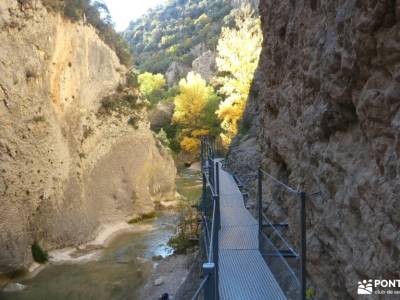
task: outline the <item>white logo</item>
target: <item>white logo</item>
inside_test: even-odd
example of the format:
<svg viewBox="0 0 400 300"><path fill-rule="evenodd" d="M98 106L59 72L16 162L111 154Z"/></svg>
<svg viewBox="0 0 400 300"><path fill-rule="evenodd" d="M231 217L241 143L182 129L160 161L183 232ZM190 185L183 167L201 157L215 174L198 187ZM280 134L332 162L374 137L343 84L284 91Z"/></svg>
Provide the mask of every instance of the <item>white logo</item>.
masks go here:
<svg viewBox="0 0 400 300"><path fill-rule="evenodd" d="M362 295L368 295L373 294L373 280L364 280L361 282L360 280L358 283L358 287L357 294Z"/></svg>

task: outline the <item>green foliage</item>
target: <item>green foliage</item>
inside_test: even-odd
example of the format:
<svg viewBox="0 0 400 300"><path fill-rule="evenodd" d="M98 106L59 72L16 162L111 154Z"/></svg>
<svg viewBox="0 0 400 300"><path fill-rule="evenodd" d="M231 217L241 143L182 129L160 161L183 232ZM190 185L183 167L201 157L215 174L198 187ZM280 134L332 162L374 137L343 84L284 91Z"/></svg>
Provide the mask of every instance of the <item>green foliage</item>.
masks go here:
<svg viewBox="0 0 400 300"><path fill-rule="evenodd" d="M306 299L309 300L313 300L315 296L315 290L312 288L308 288L306 291Z"/></svg>
<svg viewBox="0 0 400 300"><path fill-rule="evenodd" d="M198 211L194 206L198 205L197 201L191 200L192 201L187 200L180 203L180 208L179 222L177 228L177 234L168 240L168 245L172 247L177 254L185 254L191 249L198 244L199 234Z"/></svg>
<svg viewBox="0 0 400 300"><path fill-rule="evenodd" d="M133 71L131 71L127 73L126 78L126 87L136 89L140 88L139 87L138 75Z"/></svg>
<svg viewBox="0 0 400 300"><path fill-rule="evenodd" d="M31 249L32 256L35 262L42 263L46 263L44 262L48 261L48 253L41 248L37 242L34 242L34 244L32 244Z"/></svg>
<svg viewBox="0 0 400 300"><path fill-rule="evenodd" d="M175 253L178 254L186 254L188 250L192 248L198 244L199 243L195 240L190 240L188 236L184 234L181 233L173 237L172 236L168 242L168 245L173 248Z"/></svg>
<svg viewBox="0 0 400 300"><path fill-rule="evenodd" d="M167 69L172 62L181 62L190 66L194 58L190 51L198 44L203 43L210 49L215 49L222 27L227 25L224 21L224 17L228 15L232 9L229 0L170 0L166 5L157 7L151 10L144 16L132 22L124 34L125 39L126 39L135 58L136 66L138 70L164 74Z"/></svg>
<svg viewBox="0 0 400 300"><path fill-rule="evenodd" d="M166 81L162 74L154 74L147 72L139 75L138 80L140 88L139 88L143 96L145 96L150 102L152 106L158 103L164 98Z"/></svg>
<svg viewBox="0 0 400 300"><path fill-rule="evenodd" d="M170 147L170 142L168 138L167 134L162 127L156 136L157 138L164 146L169 147Z"/></svg>
<svg viewBox="0 0 400 300"><path fill-rule="evenodd" d="M171 124L166 124L163 128L166 133L167 137L169 140L169 148L175 153L179 153L181 150L180 144L178 139L179 135L179 128L177 125L173 124L169 123Z"/></svg>
<svg viewBox="0 0 400 300"><path fill-rule="evenodd" d="M111 112L117 112L122 113L129 114L133 111L143 108L145 104L139 97L139 96L132 91L128 90L120 93L116 93L105 97L101 100L101 105L98 112L100 115L104 115L111 114ZM128 123L133 126L136 126L136 123L134 124L129 121Z"/></svg>

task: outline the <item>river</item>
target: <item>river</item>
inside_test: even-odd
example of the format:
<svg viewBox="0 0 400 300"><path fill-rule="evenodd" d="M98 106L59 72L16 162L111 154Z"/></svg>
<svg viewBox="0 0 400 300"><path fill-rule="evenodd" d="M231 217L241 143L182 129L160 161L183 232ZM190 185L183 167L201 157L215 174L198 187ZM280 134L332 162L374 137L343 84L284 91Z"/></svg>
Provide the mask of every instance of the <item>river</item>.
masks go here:
<svg viewBox="0 0 400 300"><path fill-rule="evenodd" d="M161 212L155 219L146 221L147 224L152 225L153 230L136 233L127 233L121 234L114 238L104 250L98 259L89 262L72 264L50 265L33 278L29 279L19 279L18 282L28 286L22 292L0 292L0 300L83 300L138 299L138 293L150 277L154 263L151 258L160 255L164 257L172 254L173 250L166 244L175 231L175 227L178 221L178 212ZM201 184L199 172L188 169L179 170L176 182L178 192L192 202L199 198L201 191Z"/></svg>

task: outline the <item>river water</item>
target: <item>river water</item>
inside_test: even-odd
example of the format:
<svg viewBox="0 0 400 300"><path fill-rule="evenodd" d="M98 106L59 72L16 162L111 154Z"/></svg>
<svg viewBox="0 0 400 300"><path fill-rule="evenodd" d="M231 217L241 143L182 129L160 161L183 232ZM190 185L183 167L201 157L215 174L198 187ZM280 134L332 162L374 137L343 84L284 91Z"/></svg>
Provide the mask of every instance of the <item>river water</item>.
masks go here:
<svg viewBox="0 0 400 300"><path fill-rule="evenodd" d="M97 260L84 263L50 265L32 279L22 279L17 281L27 286L25 290L18 292L0 292L0 300L83 300L138 299L138 292L149 278L154 264L151 257L160 255L164 257L172 254L173 250L166 244L175 231L175 226L178 221L178 213L163 213L159 214L156 219L145 221L153 226L154 230L135 233L126 233L119 235L109 243ZM201 184L199 172L187 169L178 172L178 177L176 182L178 192L184 196L191 202L197 200L201 193Z"/></svg>

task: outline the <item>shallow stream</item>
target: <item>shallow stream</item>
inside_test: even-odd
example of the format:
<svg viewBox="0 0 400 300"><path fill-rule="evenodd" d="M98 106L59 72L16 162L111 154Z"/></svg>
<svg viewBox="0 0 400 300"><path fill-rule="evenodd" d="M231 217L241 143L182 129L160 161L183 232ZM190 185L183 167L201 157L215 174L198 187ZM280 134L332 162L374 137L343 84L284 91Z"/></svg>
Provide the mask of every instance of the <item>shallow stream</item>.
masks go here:
<svg viewBox="0 0 400 300"><path fill-rule="evenodd" d="M152 257L160 255L164 257L172 254L173 250L167 245L168 240L174 235L178 217L177 213L161 213L154 219L145 222L153 225L154 230L135 233L126 233L119 235L109 243L97 260L84 263L49 265L35 277L31 279L21 279L17 281L27 286L22 292L0 292L0 300L83 300L138 299L138 292L150 277L154 263ZM199 172L188 169L180 170L176 182L178 192L191 201L198 199L201 193L201 184Z"/></svg>

